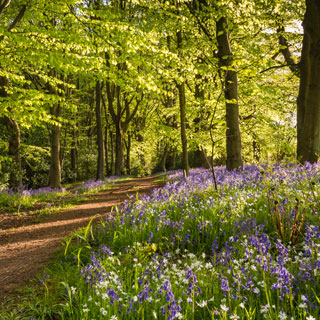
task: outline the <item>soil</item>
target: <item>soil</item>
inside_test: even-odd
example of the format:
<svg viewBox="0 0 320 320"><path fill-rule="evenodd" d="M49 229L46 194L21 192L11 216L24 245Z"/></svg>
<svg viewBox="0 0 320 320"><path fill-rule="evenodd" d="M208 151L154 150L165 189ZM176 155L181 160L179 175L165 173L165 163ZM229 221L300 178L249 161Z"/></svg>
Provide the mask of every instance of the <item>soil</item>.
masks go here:
<svg viewBox="0 0 320 320"><path fill-rule="evenodd" d="M91 218L95 216L96 222L109 212L113 206L120 204L130 196L139 193L148 193L154 188L163 185L157 177L147 177L145 178L138 178L125 182L117 184L110 190L96 194L92 198L87 200L82 204L70 209L65 209L58 213L36 220L34 214L26 214L22 217L15 216L11 213L0 213L0 220L0 305L7 296L15 295L15 290L24 286L45 268L53 257L53 251L62 247L62 240L76 230L87 225Z"/></svg>

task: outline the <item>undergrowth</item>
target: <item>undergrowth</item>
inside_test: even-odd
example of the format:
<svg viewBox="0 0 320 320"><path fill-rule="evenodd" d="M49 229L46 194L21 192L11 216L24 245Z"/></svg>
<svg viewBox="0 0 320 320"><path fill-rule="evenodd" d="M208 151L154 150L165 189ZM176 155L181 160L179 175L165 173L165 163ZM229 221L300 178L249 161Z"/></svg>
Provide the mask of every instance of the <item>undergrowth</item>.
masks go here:
<svg viewBox="0 0 320 320"><path fill-rule="evenodd" d="M91 225L66 240L64 253L52 268L47 270L42 282L42 298L35 298L32 303L22 303L21 313L15 313L15 319L97 319L286 319L318 319L320 303L320 234L318 209L319 197L319 165L302 167L289 164L275 165L246 166L241 172L228 172L222 167L216 168L218 191L214 188L210 171L201 169L192 170L189 178L184 178L182 172L171 173L170 181L165 187L154 191L151 195L128 201L121 207L116 207L96 228Z"/></svg>

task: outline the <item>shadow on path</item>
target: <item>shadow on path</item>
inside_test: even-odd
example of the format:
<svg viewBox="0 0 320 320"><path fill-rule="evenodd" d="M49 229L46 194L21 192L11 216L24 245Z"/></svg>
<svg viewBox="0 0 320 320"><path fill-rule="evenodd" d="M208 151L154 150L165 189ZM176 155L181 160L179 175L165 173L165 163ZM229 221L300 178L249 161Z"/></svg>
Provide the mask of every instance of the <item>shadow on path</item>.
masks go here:
<svg viewBox="0 0 320 320"><path fill-rule="evenodd" d="M123 183L117 184L110 190L96 194L84 203L75 207L63 210L44 219L40 222L31 224L27 220L27 224L14 229L2 230L0 225L0 301L1 302L6 295L12 294L14 289L24 286L28 281L32 279L44 268L53 257L52 252L61 246L61 240L79 228L87 225L91 218L95 216L97 220L101 219L105 214L109 212L113 206L118 205L128 198L137 194L148 193L157 187L163 185L157 177L149 177L145 178L139 178Z"/></svg>

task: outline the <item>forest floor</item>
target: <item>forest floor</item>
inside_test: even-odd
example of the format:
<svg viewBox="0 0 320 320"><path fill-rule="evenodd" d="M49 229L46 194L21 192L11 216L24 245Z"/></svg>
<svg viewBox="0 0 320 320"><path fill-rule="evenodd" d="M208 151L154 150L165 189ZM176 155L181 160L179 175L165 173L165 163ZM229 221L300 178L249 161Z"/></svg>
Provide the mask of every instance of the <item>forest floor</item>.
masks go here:
<svg viewBox="0 0 320 320"><path fill-rule="evenodd" d="M109 212L113 206L118 205L133 195L145 193L149 193L154 188L162 186L163 182L157 177L148 177L144 178L138 178L115 184L111 190L97 193L93 195L82 204L72 208L64 209L60 212L38 219L37 220L32 212L21 217L15 216L10 213L0 213L0 278L1 282L0 291L0 305L6 296L15 295L15 289L24 287L30 280L34 279L37 275L54 257L53 252L57 249L62 247L62 240L73 232L82 227L85 227L94 215L96 222Z"/></svg>

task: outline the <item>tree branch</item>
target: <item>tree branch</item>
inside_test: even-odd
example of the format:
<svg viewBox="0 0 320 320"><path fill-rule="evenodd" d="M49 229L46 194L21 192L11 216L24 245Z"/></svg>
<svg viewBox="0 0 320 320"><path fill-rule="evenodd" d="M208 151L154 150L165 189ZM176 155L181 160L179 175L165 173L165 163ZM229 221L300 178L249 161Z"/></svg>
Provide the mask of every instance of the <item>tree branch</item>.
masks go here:
<svg viewBox="0 0 320 320"><path fill-rule="evenodd" d="M3 10L9 6L11 2L11 0L2 0L4 1L0 1L0 14L1 14Z"/></svg>
<svg viewBox="0 0 320 320"><path fill-rule="evenodd" d="M273 66L259 72L260 74L266 72L270 70L275 69L286 67L290 66L289 67L291 66L287 64L282 64L284 65L279 65ZM300 64L296 64L297 66Z"/></svg>
<svg viewBox="0 0 320 320"><path fill-rule="evenodd" d="M13 28L15 28L17 25L22 19L26 11L27 6L25 5L23 5L18 14L15 18L13 22L9 25L8 29L9 33Z"/></svg>
<svg viewBox="0 0 320 320"><path fill-rule="evenodd" d="M287 65L290 69L296 76L300 78L300 68L299 64L295 63L295 62L289 49L289 45L287 40L284 36L283 33L285 32L285 28L282 26L277 29L278 37L279 37L280 51L282 54L287 64Z"/></svg>

